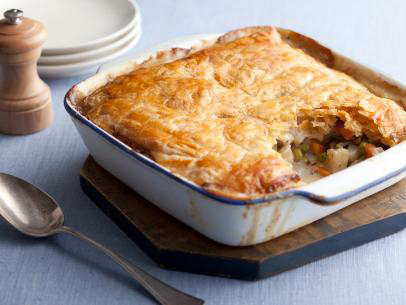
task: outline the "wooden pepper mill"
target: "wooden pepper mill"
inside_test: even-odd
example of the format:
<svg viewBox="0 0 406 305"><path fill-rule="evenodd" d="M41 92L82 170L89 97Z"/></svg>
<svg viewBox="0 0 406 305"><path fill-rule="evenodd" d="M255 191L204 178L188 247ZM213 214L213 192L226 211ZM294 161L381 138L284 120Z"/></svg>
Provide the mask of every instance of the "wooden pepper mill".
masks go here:
<svg viewBox="0 0 406 305"><path fill-rule="evenodd" d="M36 66L37 61L41 55L42 46L46 39L47 35L45 28L41 23L31 19L23 17L23 13L21 10L13 9L5 12L4 15L5 19L0 20L0 133L19 135L34 133L47 127L52 121L53 117L50 91L48 86L39 78Z"/></svg>

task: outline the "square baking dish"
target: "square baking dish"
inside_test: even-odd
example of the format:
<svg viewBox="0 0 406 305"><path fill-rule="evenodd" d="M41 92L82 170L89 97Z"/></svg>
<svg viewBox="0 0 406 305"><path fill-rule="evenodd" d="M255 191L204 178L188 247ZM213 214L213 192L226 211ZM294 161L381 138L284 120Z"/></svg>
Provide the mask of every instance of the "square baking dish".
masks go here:
<svg viewBox="0 0 406 305"><path fill-rule="evenodd" d="M76 110L75 105L77 100L97 89L116 76L130 72L147 59L159 56L160 51L175 48L188 48L201 49L214 43L221 34L207 34L180 38L160 45L152 49L135 54L130 61L102 67L98 74L72 87L66 95L64 105L90 153L100 165L149 201L176 218L204 235L220 243L232 246L246 246L265 242L313 222L381 190L397 182L406 176L406 141L388 149L382 153L334 174L301 187L251 200L237 200L212 194L190 181L174 175L167 169L123 143L94 124ZM310 38L289 30L277 28L284 40L334 69L344 72L360 82L376 95L389 98L406 106L406 88L400 84L381 74L363 66L333 51Z"/></svg>

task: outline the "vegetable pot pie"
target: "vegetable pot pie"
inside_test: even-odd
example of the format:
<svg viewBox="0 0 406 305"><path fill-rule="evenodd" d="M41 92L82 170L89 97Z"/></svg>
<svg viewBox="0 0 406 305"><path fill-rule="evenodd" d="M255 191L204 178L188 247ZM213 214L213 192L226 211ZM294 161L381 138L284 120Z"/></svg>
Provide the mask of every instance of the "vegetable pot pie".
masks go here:
<svg viewBox="0 0 406 305"><path fill-rule="evenodd" d="M333 173L374 155L406 139L406 112L396 101L376 96L348 75L328 67L303 51L288 44L274 27L255 27L231 32L219 38L215 44L200 50L173 49L160 59L148 60L129 73L115 78L80 101L77 106L80 112L100 127L137 151L146 155L178 176L188 179L213 193L239 199L248 199L291 188Z"/></svg>

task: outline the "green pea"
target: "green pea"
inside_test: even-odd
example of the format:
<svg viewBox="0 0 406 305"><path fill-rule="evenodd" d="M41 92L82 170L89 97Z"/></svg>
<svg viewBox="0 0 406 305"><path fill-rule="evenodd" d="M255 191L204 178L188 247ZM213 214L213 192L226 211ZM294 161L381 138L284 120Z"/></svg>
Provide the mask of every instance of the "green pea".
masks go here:
<svg viewBox="0 0 406 305"><path fill-rule="evenodd" d="M302 160L303 156L303 154L301 150L302 149L296 148L294 148L293 151L293 153L295 161L299 161Z"/></svg>
<svg viewBox="0 0 406 305"><path fill-rule="evenodd" d="M299 145L299 147L302 153L306 154L310 149L309 144L303 143Z"/></svg>
<svg viewBox="0 0 406 305"><path fill-rule="evenodd" d="M321 162L325 162L327 158L327 154L328 153L324 152L320 154L319 157L319 161Z"/></svg>
<svg viewBox="0 0 406 305"><path fill-rule="evenodd" d="M365 147L368 143L364 141L362 141L359 145L359 149L360 153L364 154L365 152Z"/></svg>

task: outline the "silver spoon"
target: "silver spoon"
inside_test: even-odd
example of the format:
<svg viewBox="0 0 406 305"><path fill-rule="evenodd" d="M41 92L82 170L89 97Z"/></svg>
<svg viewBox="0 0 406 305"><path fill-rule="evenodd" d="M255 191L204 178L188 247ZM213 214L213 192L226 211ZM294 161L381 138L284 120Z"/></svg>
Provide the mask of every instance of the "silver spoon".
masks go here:
<svg viewBox="0 0 406 305"><path fill-rule="evenodd" d="M88 242L109 256L120 265L143 287L162 305L197 305L204 304L204 301L182 292L160 281L134 265L119 255L102 245L79 232L63 225L64 221L64 215L62 210L58 204L50 195L28 182L14 176L0 172L0 215L21 232L34 237L43 237L63 232L68 233L83 240Z"/></svg>

